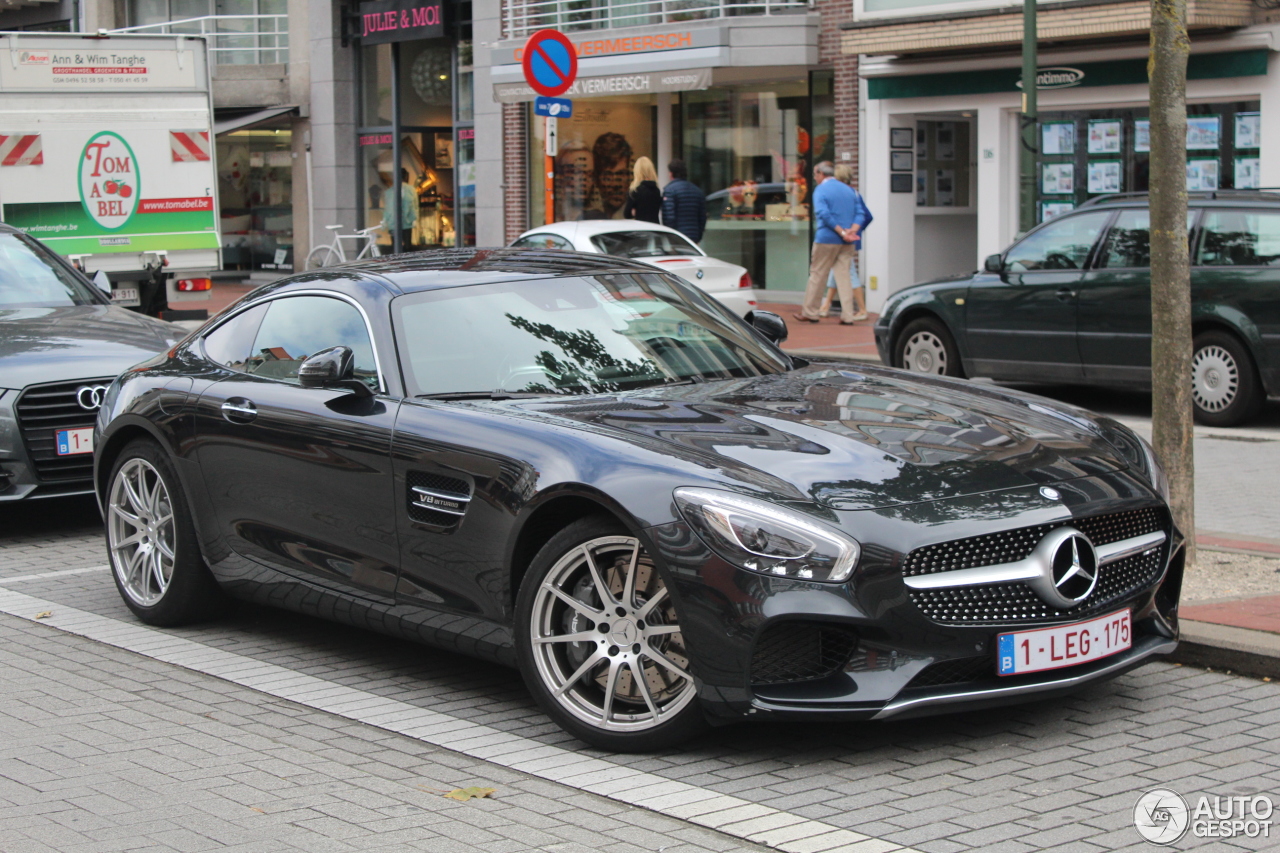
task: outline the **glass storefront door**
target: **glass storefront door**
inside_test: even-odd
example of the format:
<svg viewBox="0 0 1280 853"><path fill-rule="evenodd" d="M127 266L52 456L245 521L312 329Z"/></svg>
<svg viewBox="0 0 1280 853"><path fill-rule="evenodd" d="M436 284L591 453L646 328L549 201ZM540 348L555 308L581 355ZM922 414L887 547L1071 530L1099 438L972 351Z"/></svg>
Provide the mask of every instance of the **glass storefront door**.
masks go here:
<svg viewBox="0 0 1280 853"><path fill-rule="evenodd" d="M291 271L294 267L292 179L293 173L292 132L288 129L266 129L258 128L222 134L216 141L223 265L228 269Z"/></svg>

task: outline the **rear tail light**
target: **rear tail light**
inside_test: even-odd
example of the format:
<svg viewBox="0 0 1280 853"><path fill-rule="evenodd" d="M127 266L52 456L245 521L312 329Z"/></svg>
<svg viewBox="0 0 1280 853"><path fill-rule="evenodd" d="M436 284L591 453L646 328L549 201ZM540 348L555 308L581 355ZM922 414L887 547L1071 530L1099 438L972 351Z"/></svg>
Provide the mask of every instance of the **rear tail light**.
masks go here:
<svg viewBox="0 0 1280 853"><path fill-rule="evenodd" d="M184 279L176 281L176 290L183 292L208 291L212 289L212 283L210 279L206 278L199 278L195 279Z"/></svg>
<svg viewBox="0 0 1280 853"><path fill-rule="evenodd" d="M744 272L740 279L738 286L740 288L751 288L753 285L749 272Z"/></svg>

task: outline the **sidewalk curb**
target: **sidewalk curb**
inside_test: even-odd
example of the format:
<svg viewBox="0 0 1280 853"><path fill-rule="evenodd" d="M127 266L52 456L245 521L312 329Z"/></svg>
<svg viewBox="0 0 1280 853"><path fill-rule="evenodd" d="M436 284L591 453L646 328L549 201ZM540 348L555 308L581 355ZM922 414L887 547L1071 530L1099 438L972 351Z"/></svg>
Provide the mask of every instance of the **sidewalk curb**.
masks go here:
<svg viewBox="0 0 1280 853"><path fill-rule="evenodd" d="M1170 661L1189 665L1230 671L1252 677L1280 679L1280 635L1267 632L1183 619L1180 623L1180 641L1177 650L1168 657Z"/></svg>

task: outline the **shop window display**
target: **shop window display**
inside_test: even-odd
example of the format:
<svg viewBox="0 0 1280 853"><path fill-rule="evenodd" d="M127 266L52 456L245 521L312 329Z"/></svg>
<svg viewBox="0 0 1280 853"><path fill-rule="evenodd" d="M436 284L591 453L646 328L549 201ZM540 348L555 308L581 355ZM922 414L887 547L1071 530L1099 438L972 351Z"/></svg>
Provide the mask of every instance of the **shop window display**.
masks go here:
<svg viewBox="0 0 1280 853"><path fill-rule="evenodd" d="M554 163L555 220L622 219L634 164L641 155L654 159L654 100L650 95L612 99L576 99L572 118L557 120L558 148ZM533 167L530 172L534 179L531 197L535 203L531 222L544 222L542 183L545 121L536 117L530 122L533 129Z"/></svg>
<svg viewBox="0 0 1280 853"><path fill-rule="evenodd" d="M807 278L811 233L810 210L812 165L819 161L834 160L834 107L831 74L818 71L812 79L711 89L681 95L682 150L693 182L708 194L708 225L701 246L711 256L746 267L757 287L803 291Z"/></svg>
<svg viewBox="0 0 1280 853"><path fill-rule="evenodd" d="M293 160L291 131L286 129L252 129L225 134L217 138L217 157L222 240L222 260L225 268L292 271L294 265L292 184Z"/></svg>
<svg viewBox="0 0 1280 853"><path fill-rule="evenodd" d="M1145 109L1041 113L1038 202L1041 222L1074 208L1090 197L1110 193L1147 191L1150 148L1150 123ZM1260 139L1259 102L1253 101L1212 104L1188 104L1188 115L1186 187L1191 192L1224 189L1251 189L1259 187Z"/></svg>

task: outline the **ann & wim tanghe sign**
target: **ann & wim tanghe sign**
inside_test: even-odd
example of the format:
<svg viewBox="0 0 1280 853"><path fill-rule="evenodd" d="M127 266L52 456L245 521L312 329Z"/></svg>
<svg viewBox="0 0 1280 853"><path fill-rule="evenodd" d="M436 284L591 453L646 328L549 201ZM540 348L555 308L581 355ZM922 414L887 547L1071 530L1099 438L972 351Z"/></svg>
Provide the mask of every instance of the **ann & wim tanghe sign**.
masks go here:
<svg viewBox="0 0 1280 853"><path fill-rule="evenodd" d="M443 0L375 0L359 4L359 33L364 46L395 42L439 37L444 35Z"/></svg>

